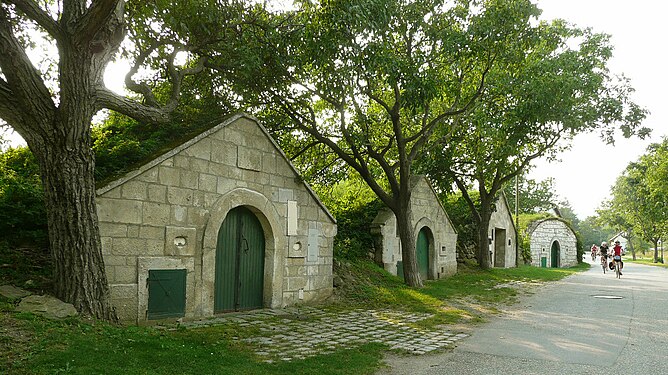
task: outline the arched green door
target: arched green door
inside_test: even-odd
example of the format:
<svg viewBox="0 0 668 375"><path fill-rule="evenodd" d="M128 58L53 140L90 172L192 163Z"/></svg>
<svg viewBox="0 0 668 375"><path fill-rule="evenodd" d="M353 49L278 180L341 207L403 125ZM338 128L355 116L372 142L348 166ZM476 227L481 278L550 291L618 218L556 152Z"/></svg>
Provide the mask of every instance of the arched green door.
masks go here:
<svg viewBox="0 0 668 375"><path fill-rule="evenodd" d="M556 268L560 267L559 263L560 255L560 247L558 242L554 241L551 248L551 267Z"/></svg>
<svg viewBox="0 0 668 375"><path fill-rule="evenodd" d="M260 223L256 216L248 209L244 207L237 207L229 212L220 228L218 236L216 259L215 289L214 308L215 312L246 310L263 307L264 267L264 257L265 247L264 234Z"/></svg>
<svg viewBox="0 0 668 375"><path fill-rule="evenodd" d="M417 263L419 272L422 280L428 280L429 258L429 242L428 229L425 227L420 230L417 241L416 249Z"/></svg>

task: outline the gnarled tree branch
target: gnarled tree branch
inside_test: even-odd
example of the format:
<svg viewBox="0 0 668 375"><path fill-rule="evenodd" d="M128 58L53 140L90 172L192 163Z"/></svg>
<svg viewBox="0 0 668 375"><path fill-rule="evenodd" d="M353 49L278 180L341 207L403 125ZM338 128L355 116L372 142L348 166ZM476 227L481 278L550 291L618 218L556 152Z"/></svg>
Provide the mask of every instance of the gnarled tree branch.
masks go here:
<svg viewBox="0 0 668 375"><path fill-rule="evenodd" d="M14 35L9 16L4 8L0 5L0 67L6 79L3 85L3 91L11 96L11 100L16 104L15 111L20 111L20 116L10 116L14 118L20 117L24 126L37 126L46 122L55 115L56 108L49 91L44 83L40 73L32 64L20 43Z"/></svg>
<svg viewBox="0 0 668 375"><path fill-rule="evenodd" d="M116 94L104 87L98 87L96 91L97 99L96 104L99 109L107 108L131 117L139 121L151 123L167 123L170 119L170 112L155 106L145 105L134 100Z"/></svg>
<svg viewBox="0 0 668 375"><path fill-rule="evenodd" d="M39 7L36 1L26 0L7 0L8 3L13 4L30 19L34 21L56 40L62 40L62 30L60 26L49 14Z"/></svg>

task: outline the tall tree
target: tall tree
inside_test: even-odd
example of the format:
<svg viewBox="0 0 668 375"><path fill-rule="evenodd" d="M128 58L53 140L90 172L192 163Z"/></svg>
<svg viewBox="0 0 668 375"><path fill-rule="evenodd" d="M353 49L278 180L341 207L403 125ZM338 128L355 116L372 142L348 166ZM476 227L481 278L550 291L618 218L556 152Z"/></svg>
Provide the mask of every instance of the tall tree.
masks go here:
<svg viewBox="0 0 668 375"><path fill-rule="evenodd" d="M628 231L630 235L637 233L640 237L654 245L654 262L659 261L658 248L659 241L668 233L668 213L666 199L668 190L665 186L665 182L668 177L668 140L664 140L661 144L653 144L648 147L647 152L635 162L630 163L622 174L618 178L612 189L612 197L599 212L603 220L612 225L616 225Z"/></svg>
<svg viewBox="0 0 668 375"><path fill-rule="evenodd" d="M519 201L519 207L518 212L521 214L529 214L543 211L546 212L554 208L556 204L556 198L554 192L554 178L549 178L542 181L537 181L533 179L528 179L520 172L518 181ZM512 212L515 212L515 198L516 192L515 180L510 183L506 184L503 189Z"/></svg>
<svg viewBox="0 0 668 375"><path fill-rule="evenodd" d="M101 251L95 201L94 158L91 148L91 118L101 109L108 108L141 121L160 124L169 121L179 102L182 86L189 76L201 72L212 53L230 55L230 47L226 43L228 34L237 34L244 24L242 3L203 0L190 2L164 1L127 3L121 0L59 0L39 2L28 0L5 0L0 5L0 117L24 138L39 163L46 204L50 247L54 264L54 295L72 304L82 313L105 319L115 319L115 313L109 303L109 291ZM106 88L103 81L103 74L108 62L118 55L121 44L125 39L123 55L130 60L132 68L125 78L126 87L136 94L131 98L121 96ZM30 58L33 46L40 44L56 46L43 61L34 61Z"/></svg>
<svg viewBox="0 0 668 375"><path fill-rule="evenodd" d="M357 172L379 198L396 215L406 283L413 286L422 285L417 268L410 201L414 180L413 163L437 130L444 143L459 126L453 119L470 109L485 87L485 77L493 66L507 64L510 51L515 51L531 37L531 23L537 14L535 6L524 0L445 1L439 0L375 0L332 0L320 2L301 2L291 21L296 26L286 40L273 40L270 31L262 35L267 50L274 53L272 67L279 70L280 81L270 81L272 87L258 86L259 106L271 109L273 117L292 125L291 135L299 137L303 142L339 159ZM304 164L317 164L328 156L321 156L316 159L309 159Z"/></svg>
<svg viewBox="0 0 668 375"><path fill-rule="evenodd" d="M634 134L645 135L648 130L639 126L646 112L632 102L629 95L632 90L627 81L614 79L608 70L607 63L612 50L607 36L571 27L562 21L542 22L532 29L532 37L517 49L508 51L515 57L505 65L495 65L488 75L486 87L474 110L456 118L463 125L454 130L448 143L434 144L423 161L423 167L444 191L450 189L454 183L467 200L478 229L478 261L484 269L490 266L487 234L490 217L499 191L519 173L529 167L532 160L540 157L555 158L558 152L568 147L568 141L577 133L599 130L605 139L611 140L616 129L621 129L625 137ZM475 185L480 193L478 205L467 193Z"/></svg>

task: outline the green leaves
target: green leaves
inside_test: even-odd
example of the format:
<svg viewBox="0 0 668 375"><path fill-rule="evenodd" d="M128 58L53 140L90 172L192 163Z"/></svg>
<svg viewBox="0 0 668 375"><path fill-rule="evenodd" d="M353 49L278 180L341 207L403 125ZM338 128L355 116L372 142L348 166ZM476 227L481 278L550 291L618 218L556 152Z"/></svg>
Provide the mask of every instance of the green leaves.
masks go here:
<svg viewBox="0 0 668 375"><path fill-rule="evenodd" d="M656 143L649 146L646 153L636 162L629 164L623 174L619 176L612 190L612 198L599 212L605 222L617 228L637 234L647 241L655 243L660 238L668 234L668 188L665 183L668 179L668 139L664 139L662 143Z"/></svg>

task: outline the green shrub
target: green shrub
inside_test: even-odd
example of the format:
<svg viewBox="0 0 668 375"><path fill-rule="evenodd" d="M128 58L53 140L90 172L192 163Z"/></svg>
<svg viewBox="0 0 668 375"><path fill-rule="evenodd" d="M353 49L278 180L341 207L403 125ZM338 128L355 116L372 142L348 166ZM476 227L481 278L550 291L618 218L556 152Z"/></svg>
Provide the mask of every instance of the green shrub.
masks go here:
<svg viewBox="0 0 668 375"><path fill-rule="evenodd" d="M39 168L34 157L27 147L11 148L0 155L0 231L3 235L3 240L13 246L35 246L42 247L47 245L47 223L44 202L44 196L39 173Z"/></svg>
<svg viewBox="0 0 668 375"><path fill-rule="evenodd" d="M371 234L371 224L380 210L384 205L362 181L347 180L339 183L332 187L315 186L325 205L337 220L337 234L334 240L334 256L338 258L353 259L368 258L368 254L374 250L373 238Z"/></svg>
<svg viewBox="0 0 668 375"><path fill-rule="evenodd" d="M94 127L92 131L93 144L96 160L95 176L99 186L116 178L138 167L165 152L190 139L196 135L210 128L219 122L202 122L175 120L167 124L157 125L145 124L116 113L111 113L107 120L101 125Z"/></svg>
<svg viewBox="0 0 668 375"><path fill-rule="evenodd" d="M457 232L457 246L458 254L462 254L472 250L474 254L477 250L478 236L478 230L470 208L463 196L460 193L447 196L441 196L441 200L446 211ZM475 203L479 203L479 193L472 191L469 194Z"/></svg>

